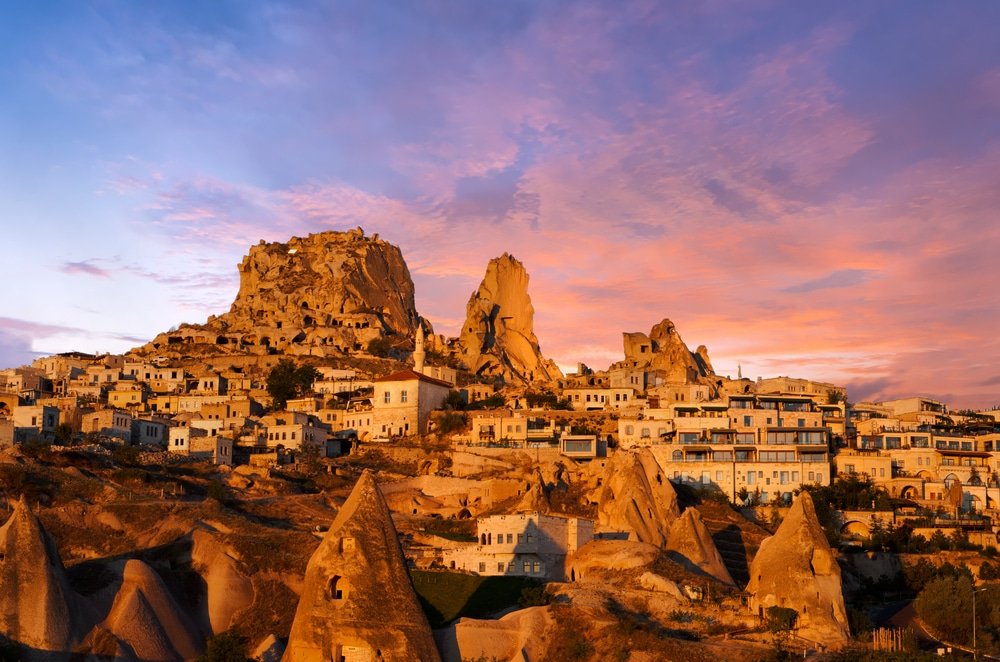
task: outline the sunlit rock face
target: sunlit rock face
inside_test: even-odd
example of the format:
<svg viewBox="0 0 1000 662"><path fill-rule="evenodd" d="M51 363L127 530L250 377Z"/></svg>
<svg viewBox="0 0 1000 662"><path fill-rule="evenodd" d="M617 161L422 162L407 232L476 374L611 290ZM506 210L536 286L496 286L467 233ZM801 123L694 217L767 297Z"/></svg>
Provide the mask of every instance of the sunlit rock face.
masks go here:
<svg viewBox="0 0 1000 662"><path fill-rule="evenodd" d="M387 505L372 475L365 471L308 563L302 592L284 658L287 662L339 659L436 662L439 657L428 622L421 608L409 577L404 556Z"/></svg>
<svg viewBox="0 0 1000 662"><path fill-rule="evenodd" d="M481 375L501 377L508 383L523 384L540 381L550 381L563 375L555 363L543 356L533 329L534 312L528 292L529 277L522 263L512 256L506 253L491 260L479 288L472 294L467 305L466 320L459 338L460 358L470 370Z"/></svg>
<svg viewBox="0 0 1000 662"><path fill-rule="evenodd" d="M666 546L672 522L680 515L677 494L649 448L637 452L617 451L606 466L603 486L598 503L598 523L601 530L627 532L629 539L654 545L661 548Z"/></svg>
<svg viewBox="0 0 1000 662"><path fill-rule="evenodd" d="M364 350L372 339L386 337L403 340L412 338L420 321L415 307L413 282L400 249L376 236L367 236L359 229L343 232L332 231L291 238L286 242L261 242L251 248L239 265L240 288L230 310L201 325L183 325L177 330L161 334L139 351L162 351L193 344L214 346L219 351L267 352L275 350L291 354L336 355Z"/></svg>
<svg viewBox="0 0 1000 662"><path fill-rule="evenodd" d="M714 372L708 354L707 347L699 346L696 352L691 352L682 339L675 326L668 318L653 326L649 334L637 332L627 332L623 334L623 342L625 359L620 365L644 368L658 372L660 377L668 382L681 383L710 383Z"/></svg>
<svg viewBox="0 0 1000 662"><path fill-rule="evenodd" d="M832 647L841 646L849 640L849 629L842 587L841 572L816 515L812 497L804 490L797 498L774 535L764 540L750 566L750 581L746 589L751 596L751 607L764 609L773 606L795 609L798 614L798 632L804 637Z"/></svg>

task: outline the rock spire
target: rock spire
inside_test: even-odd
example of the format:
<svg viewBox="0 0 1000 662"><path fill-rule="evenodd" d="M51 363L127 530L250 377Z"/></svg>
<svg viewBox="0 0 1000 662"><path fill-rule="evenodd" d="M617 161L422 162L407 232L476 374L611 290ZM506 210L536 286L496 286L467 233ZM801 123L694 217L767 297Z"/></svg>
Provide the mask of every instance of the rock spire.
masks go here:
<svg viewBox="0 0 1000 662"><path fill-rule="evenodd" d="M691 570L709 575L727 584L735 584L697 508L689 507L671 524L667 544L667 548L676 559Z"/></svg>
<svg viewBox="0 0 1000 662"><path fill-rule="evenodd" d="M605 470L604 483L598 502L598 524L603 531L628 531L630 540L647 543L663 548L667 543L671 523L680 515L676 492L649 449L643 449L637 452L619 450L612 457Z"/></svg>
<svg viewBox="0 0 1000 662"><path fill-rule="evenodd" d="M751 606L760 609L776 606L794 609L798 614L797 620L798 634L831 647L841 646L849 640L849 629L842 589L841 572L816 515L812 497L804 490L796 499L774 535L763 540L750 566L750 581L746 589L751 596Z"/></svg>
<svg viewBox="0 0 1000 662"><path fill-rule="evenodd" d="M529 277L522 263L508 253L490 261L480 286L471 296L467 305L466 320L459 339L460 357L470 370L481 375L501 377L507 382L519 384L558 379L562 375L555 363L543 356L533 329L533 309L528 292Z"/></svg>
<svg viewBox="0 0 1000 662"><path fill-rule="evenodd" d="M623 340L625 360L615 365L643 368L659 372L665 381L676 383L692 383L707 382L707 378L715 375L705 346L699 346L696 352L691 352L682 339L675 326L669 319L664 319L650 329L650 333L630 332L623 333Z"/></svg>
<svg viewBox="0 0 1000 662"><path fill-rule="evenodd" d="M307 565L303 589L292 627L284 660L365 659L372 660L438 662L439 656L427 620L416 597L389 510L371 473L365 470Z"/></svg>
<svg viewBox="0 0 1000 662"><path fill-rule="evenodd" d="M0 633L17 642L37 651L70 651L76 639L75 596L71 591L57 549L22 496L8 520L0 529Z"/></svg>

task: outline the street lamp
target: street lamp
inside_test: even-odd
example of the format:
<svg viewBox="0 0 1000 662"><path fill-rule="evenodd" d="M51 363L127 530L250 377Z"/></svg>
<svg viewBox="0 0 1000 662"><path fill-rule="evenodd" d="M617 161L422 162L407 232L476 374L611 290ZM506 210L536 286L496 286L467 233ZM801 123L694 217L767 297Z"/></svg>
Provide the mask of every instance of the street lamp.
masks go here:
<svg viewBox="0 0 1000 662"><path fill-rule="evenodd" d="M976 594L987 590L987 588L981 588L983 589L973 590L972 595L973 602L972 621L973 646L974 660L978 660L976 637Z"/></svg>

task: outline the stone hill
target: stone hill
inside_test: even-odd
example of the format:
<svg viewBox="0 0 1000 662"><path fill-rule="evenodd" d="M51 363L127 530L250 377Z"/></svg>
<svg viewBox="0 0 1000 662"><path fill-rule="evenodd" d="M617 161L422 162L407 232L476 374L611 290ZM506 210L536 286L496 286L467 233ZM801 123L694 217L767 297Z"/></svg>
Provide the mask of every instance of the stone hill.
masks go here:
<svg viewBox="0 0 1000 662"><path fill-rule="evenodd" d="M798 614L798 634L831 647L840 647L849 640L849 629L842 587L841 571L817 518L811 496L804 490L797 498L774 535L764 540L750 567L750 581L745 590L751 595L751 607L755 609L776 606L794 609Z"/></svg>
<svg viewBox="0 0 1000 662"><path fill-rule="evenodd" d="M459 358L471 371L481 375L499 377L510 383L523 384L538 381L549 381L562 377L561 372L553 361L544 358L533 330L533 309L528 292L528 275L522 263L512 256L507 253L491 260L479 288L471 296L467 305L466 320L458 340Z"/></svg>
<svg viewBox="0 0 1000 662"><path fill-rule="evenodd" d="M359 228L344 232L331 231L291 238L288 242L261 243L252 247L239 265L240 288L229 312L211 318L203 325L183 325L175 331L160 334L138 352L162 351L191 344L215 346L220 351L267 353L274 350L289 354L338 355L365 349L371 340L384 337L412 338L420 319L415 307L413 283L400 249L375 235L368 237Z"/></svg>
<svg viewBox="0 0 1000 662"><path fill-rule="evenodd" d="M37 651L69 651L75 642L76 632L75 594L71 591L57 549L36 517L22 497L7 522L0 528L0 634Z"/></svg>
<svg viewBox="0 0 1000 662"><path fill-rule="evenodd" d="M674 324L668 319L664 319L653 327L648 335L640 332L623 332L623 340L625 360L611 367L625 367L644 368L648 370L658 372L665 381L677 383L715 383L711 378L715 375L706 348L700 345L695 352L691 352L678 333Z"/></svg>
<svg viewBox="0 0 1000 662"><path fill-rule="evenodd" d="M439 657L428 622L421 608L409 577L406 563L388 507L371 473L365 470L307 565L303 589L293 623L284 659L289 661L325 659L349 659L437 661Z"/></svg>

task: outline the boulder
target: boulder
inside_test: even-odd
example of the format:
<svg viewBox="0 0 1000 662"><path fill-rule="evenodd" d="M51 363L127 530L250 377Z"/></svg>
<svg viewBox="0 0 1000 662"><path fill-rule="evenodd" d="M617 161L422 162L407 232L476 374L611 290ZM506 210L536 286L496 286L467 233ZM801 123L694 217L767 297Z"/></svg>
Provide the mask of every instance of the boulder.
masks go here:
<svg viewBox="0 0 1000 662"><path fill-rule="evenodd" d="M762 611L769 607L776 606L793 609L798 613L797 624L799 635L832 648L840 647L848 642L850 634L842 588L841 571L817 518L811 496L804 490L797 498L774 535L764 539L750 566L750 582L745 590L750 596L751 607Z"/></svg>
<svg viewBox="0 0 1000 662"><path fill-rule="evenodd" d="M673 522L670 529L667 544L667 548L673 558L691 571L708 575L733 586L734 582L728 571L707 527L704 523L698 510L694 508L687 508L681 516Z"/></svg>
<svg viewBox="0 0 1000 662"><path fill-rule="evenodd" d="M76 617L76 595L71 591L56 547L22 496L11 516L0 529L0 634L38 651L70 651L76 642L78 624Z"/></svg>
<svg viewBox="0 0 1000 662"><path fill-rule="evenodd" d="M471 296L467 305L466 318L457 344L460 359L469 370L478 374L502 378L506 383L521 384L552 381L563 375L554 362L543 356L533 329L533 309L528 292L528 275L522 263L512 256L506 253L490 261L481 285Z"/></svg>
<svg viewBox="0 0 1000 662"><path fill-rule="evenodd" d="M618 531L627 533L630 539L652 544L661 548L666 545L671 524L680 514L676 492L649 449L642 449L636 452L620 450L613 455L606 467L603 486L598 503L598 526L605 531Z"/></svg>
<svg viewBox="0 0 1000 662"><path fill-rule="evenodd" d="M650 572L644 572L639 578L639 585L643 588L650 591L667 594L676 599L682 601L687 601L687 598L676 583L660 575Z"/></svg>
<svg viewBox="0 0 1000 662"><path fill-rule="evenodd" d="M360 659L435 661L440 659L427 621L412 585L406 563L388 507L371 473L365 470L307 565L303 589L291 629L284 660Z"/></svg>
<svg viewBox="0 0 1000 662"><path fill-rule="evenodd" d="M611 540L599 539L591 541L580 547L569 562L571 581L585 581L591 578L599 578L608 574L616 575L622 571L646 567L653 563L662 553L657 547L644 543L625 540Z"/></svg>

